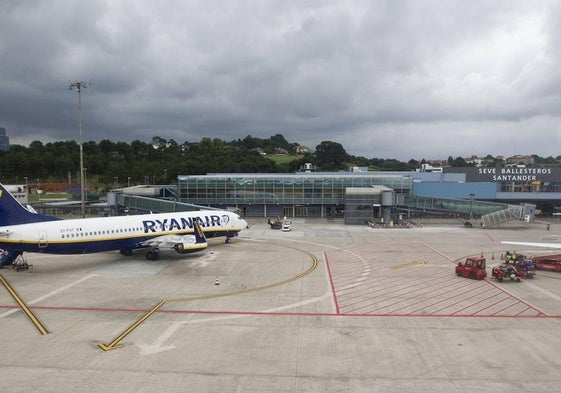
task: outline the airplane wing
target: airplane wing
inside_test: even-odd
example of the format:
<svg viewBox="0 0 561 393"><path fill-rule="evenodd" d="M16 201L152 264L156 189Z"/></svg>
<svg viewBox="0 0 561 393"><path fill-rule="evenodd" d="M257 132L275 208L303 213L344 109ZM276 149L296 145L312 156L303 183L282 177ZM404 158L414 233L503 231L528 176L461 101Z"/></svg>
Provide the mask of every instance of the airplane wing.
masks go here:
<svg viewBox="0 0 561 393"><path fill-rule="evenodd" d="M541 247L548 248L561 248L561 243L546 243L526 242L521 242L505 241L501 241L501 243L506 244L520 245L527 246Z"/></svg>
<svg viewBox="0 0 561 393"><path fill-rule="evenodd" d="M178 252L182 253L198 251L207 248L207 243L206 241L199 243L194 235L163 235L151 239L140 244L142 247L146 247L169 248L174 249Z"/></svg>
<svg viewBox="0 0 561 393"><path fill-rule="evenodd" d="M171 248L181 254L199 251L207 248L206 238L197 220L194 220L194 234L182 235L164 235L156 237L141 243L141 247L166 248Z"/></svg>

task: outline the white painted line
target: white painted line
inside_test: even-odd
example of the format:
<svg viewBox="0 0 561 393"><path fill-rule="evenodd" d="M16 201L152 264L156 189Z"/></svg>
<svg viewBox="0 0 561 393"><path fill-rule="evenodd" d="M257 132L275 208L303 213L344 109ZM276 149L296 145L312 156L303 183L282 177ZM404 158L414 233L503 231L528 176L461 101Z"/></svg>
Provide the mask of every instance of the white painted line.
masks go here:
<svg viewBox="0 0 561 393"><path fill-rule="evenodd" d="M95 274L91 274L80 279L72 283L66 285L44 295L25 303L29 305L37 303L43 300L53 296L69 288L89 279L96 276ZM10 315L16 312L20 311L19 307L18 309L13 309L0 314L0 319Z"/></svg>
<svg viewBox="0 0 561 393"><path fill-rule="evenodd" d="M540 287L525 280L525 285L528 286L549 297L556 300L561 301L561 297L551 292Z"/></svg>

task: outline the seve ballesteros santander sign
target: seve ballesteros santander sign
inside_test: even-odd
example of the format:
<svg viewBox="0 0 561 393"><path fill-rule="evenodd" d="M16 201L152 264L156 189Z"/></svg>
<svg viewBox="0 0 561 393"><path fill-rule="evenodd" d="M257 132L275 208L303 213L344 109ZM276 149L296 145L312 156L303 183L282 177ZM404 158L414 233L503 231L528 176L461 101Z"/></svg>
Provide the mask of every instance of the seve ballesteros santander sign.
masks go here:
<svg viewBox="0 0 561 393"><path fill-rule="evenodd" d="M544 168L522 167L487 168L477 168L450 168L449 172L464 172L466 175L466 181L471 182L533 182L537 181L546 182L561 182L561 168Z"/></svg>

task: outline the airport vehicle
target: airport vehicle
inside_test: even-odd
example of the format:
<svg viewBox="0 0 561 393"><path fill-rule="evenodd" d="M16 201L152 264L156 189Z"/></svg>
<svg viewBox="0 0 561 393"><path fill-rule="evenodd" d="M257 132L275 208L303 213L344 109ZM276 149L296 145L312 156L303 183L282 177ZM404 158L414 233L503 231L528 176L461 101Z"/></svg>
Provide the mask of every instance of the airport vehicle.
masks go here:
<svg viewBox="0 0 561 393"><path fill-rule="evenodd" d="M508 264L501 264L492 268L491 277L497 279L499 282L503 282L505 278L514 281L520 282L522 278L526 278L526 275L524 271L520 269L517 269L514 265Z"/></svg>
<svg viewBox="0 0 561 393"><path fill-rule="evenodd" d="M21 271L29 270L30 272L33 268L33 265L28 263L26 259L25 259L23 255L20 255L13 263L13 267L16 272Z"/></svg>
<svg viewBox="0 0 561 393"><path fill-rule="evenodd" d="M282 226L282 231L285 232L291 231L291 227L292 223L291 221L285 221Z"/></svg>
<svg viewBox="0 0 561 393"><path fill-rule="evenodd" d="M486 259L483 257L469 257L463 262L459 262L455 269L456 274L461 277L468 277L472 279L482 279L487 276L486 267Z"/></svg>
<svg viewBox="0 0 561 393"><path fill-rule="evenodd" d="M274 221L276 222L271 222L270 225L271 229L281 229L282 227L282 222L278 221Z"/></svg>
<svg viewBox="0 0 561 393"><path fill-rule="evenodd" d="M522 261L526 259L526 256L515 251L506 251L505 256L505 262L507 263L511 262L516 263L514 262Z"/></svg>
<svg viewBox="0 0 561 393"><path fill-rule="evenodd" d="M561 272L561 254L557 254L553 255L549 255L533 257L531 261L535 269L554 271Z"/></svg>
<svg viewBox="0 0 561 393"><path fill-rule="evenodd" d="M206 248L206 238L225 235L227 243L242 230L247 228L247 222L237 214L228 211L214 210L151 214L113 217L103 217L63 220L33 212L22 205L0 184L0 249L5 250L0 260L2 266L11 265L23 252L35 252L57 254L74 254L93 253L119 249L122 255L131 255L134 249L148 249L146 257L152 260L159 259L159 247L169 247L180 253L194 252ZM197 226L202 230L198 234Z"/></svg>
<svg viewBox="0 0 561 393"><path fill-rule="evenodd" d="M532 260L528 259L526 259L523 261L518 262L517 267L518 269L522 269L524 273L526 278L532 279L534 277L535 273L535 268Z"/></svg>
<svg viewBox="0 0 561 393"><path fill-rule="evenodd" d="M531 259L527 258L525 254L518 253L515 251L506 251L505 255L504 264L509 264L513 265L518 272L523 273L525 278L533 278L534 274L534 266Z"/></svg>
<svg viewBox="0 0 561 393"><path fill-rule="evenodd" d="M270 218L268 220L268 224L270 225L271 229L281 229L283 224L283 221L279 218L278 218L275 220L274 220Z"/></svg>

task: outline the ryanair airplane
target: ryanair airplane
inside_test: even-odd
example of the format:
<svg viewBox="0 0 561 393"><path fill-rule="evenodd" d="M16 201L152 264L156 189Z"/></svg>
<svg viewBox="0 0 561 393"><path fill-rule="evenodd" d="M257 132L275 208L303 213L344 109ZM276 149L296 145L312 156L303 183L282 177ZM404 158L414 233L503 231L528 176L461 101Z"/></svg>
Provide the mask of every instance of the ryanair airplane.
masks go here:
<svg viewBox="0 0 561 393"><path fill-rule="evenodd" d="M211 237L225 236L228 243L241 230L247 228L247 222L237 214L228 211L214 210L137 215L113 217L85 218L64 220L39 214L23 206L0 183L0 247L4 252L0 260L0 266L11 265L22 252L61 254L79 254L118 250L124 255L132 255L132 250L144 248L148 250L146 257L151 260L159 260L159 248L169 248L181 253L186 253L199 251L207 247L206 238Z"/></svg>

